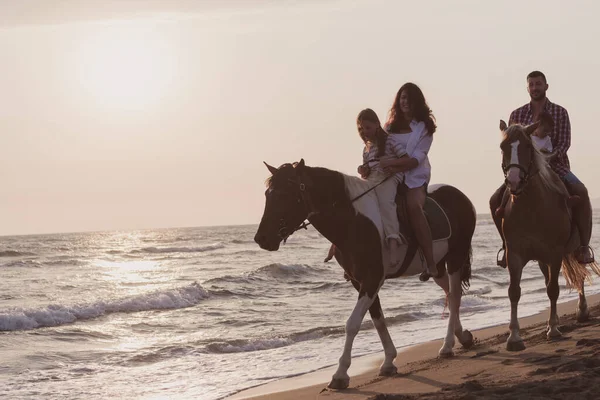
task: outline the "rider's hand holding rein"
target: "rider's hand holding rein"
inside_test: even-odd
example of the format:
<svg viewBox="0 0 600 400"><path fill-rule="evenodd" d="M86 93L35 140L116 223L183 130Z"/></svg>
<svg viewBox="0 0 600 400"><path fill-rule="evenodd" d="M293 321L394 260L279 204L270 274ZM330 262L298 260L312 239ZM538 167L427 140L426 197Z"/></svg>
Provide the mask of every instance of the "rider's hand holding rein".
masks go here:
<svg viewBox="0 0 600 400"><path fill-rule="evenodd" d="M360 175L362 179L366 179L369 175L371 171L368 165L362 164L357 169L358 174Z"/></svg>

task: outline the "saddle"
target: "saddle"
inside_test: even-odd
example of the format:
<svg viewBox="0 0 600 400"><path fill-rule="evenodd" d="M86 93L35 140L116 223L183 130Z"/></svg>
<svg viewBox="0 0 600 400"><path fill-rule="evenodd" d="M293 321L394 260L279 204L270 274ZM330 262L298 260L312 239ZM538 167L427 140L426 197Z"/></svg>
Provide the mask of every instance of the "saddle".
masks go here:
<svg viewBox="0 0 600 400"><path fill-rule="evenodd" d="M436 201L427 194L424 209L424 213L428 222L431 231L433 242L449 239L452 234L449 220L446 213ZM396 197L397 211L400 229L399 233L405 243L409 244L416 243L413 230L409 221L406 204L406 193L408 189L404 183L399 183Z"/></svg>

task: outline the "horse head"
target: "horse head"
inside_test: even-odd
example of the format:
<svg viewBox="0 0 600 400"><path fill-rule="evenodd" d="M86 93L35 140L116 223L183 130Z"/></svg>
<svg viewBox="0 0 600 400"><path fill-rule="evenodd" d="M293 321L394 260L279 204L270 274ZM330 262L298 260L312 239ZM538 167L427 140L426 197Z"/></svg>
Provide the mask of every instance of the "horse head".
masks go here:
<svg viewBox="0 0 600 400"><path fill-rule="evenodd" d="M523 190L531 174L534 163L534 148L530 135L540 126L540 121L527 126L515 124L508 127L505 122L500 120L500 128L503 134L503 139L500 146L502 153L502 167L505 177L505 183L512 195L518 196Z"/></svg>
<svg viewBox="0 0 600 400"><path fill-rule="evenodd" d="M271 251L278 250L281 242L286 240L293 232L297 230L308 216L308 210L305 203L306 188L305 164L303 158L299 163L281 165L278 169L265 163L271 175L267 181L266 199L264 212L257 232L254 238L255 242L263 249Z"/></svg>

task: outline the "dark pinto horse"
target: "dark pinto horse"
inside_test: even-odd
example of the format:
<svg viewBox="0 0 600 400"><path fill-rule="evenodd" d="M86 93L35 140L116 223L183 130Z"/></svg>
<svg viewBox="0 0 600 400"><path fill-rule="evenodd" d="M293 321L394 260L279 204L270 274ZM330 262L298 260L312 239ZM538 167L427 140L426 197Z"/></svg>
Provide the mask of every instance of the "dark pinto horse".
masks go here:
<svg viewBox="0 0 600 400"><path fill-rule="evenodd" d="M503 169L506 179L506 185L511 195L504 212L502 230L506 245L506 256L510 279L508 292L511 304L510 334L507 340L507 350L512 351L519 351L526 348L519 334L517 310L521 294L520 282L524 266L531 260L537 260L544 276L548 295L551 304L547 333L548 340L562 335L558 328L559 320L556 307L559 291L558 277L562 267L562 271L568 286L575 288L580 292L576 316L580 322L586 320L589 315L583 287L585 281L591 275L586 268L577 262L574 251L579 247L579 235L571 216L567 189L558 176L549 167L546 156L534 147L530 135L537 129L539 122L528 126L514 125L508 126L501 120L500 127L504 137L501 143ZM597 264L593 263L590 268L596 273L600 272Z"/></svg>
<svg viewBox="0 0 600 400"><path fill-rule="evenodd" d="M419 274L423 269L421 258L413 252L407 251L408 245L400 245L401 259L408 259L408 263L401 262L405 268L396 269L389 267L389 251L384 247L382 223L375 191L368 191L372 184L361 179L323 168L309 167L302 160L295 164L285 164L278 168L267 165L272 175L268 180L265 210L255 240L261 248L271 251L278 250L281 242L302 226L306 218L325 237L337 247L336 258L359 294L356 305L346 323L346 338L343 353L329 387L335 389L348 388L350 379L347 372L350 365L353 342L368 310L384 348L385 359L380 368L380 375L394 375L397 370L393 363L397 352L387 329L379 300L378 293L385 279ZM471 243L476 221L475 209L469 199L461 191L451 186L442 185L429 188L430 196L444 210L452 232L446 240L434 242L434 251L438 270L443 273L443 277L435 280L448 296L449 317L447 334L439 354L443 356L453 356L454 338L455 334L462 346L467 348L473 345L473 335L467 330L463 331L459 316L459 308L463 292L468 286L471 273Z"/></svg>

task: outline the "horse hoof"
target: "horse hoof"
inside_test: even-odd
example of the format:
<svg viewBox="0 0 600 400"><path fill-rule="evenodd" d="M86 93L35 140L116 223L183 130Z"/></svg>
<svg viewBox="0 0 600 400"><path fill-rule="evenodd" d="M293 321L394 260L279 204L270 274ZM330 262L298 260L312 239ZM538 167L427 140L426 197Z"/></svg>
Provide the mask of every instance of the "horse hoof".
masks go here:
<svg viewBox="0 0 600 400"><path fill-rule="evenodd" d="M337 390L342 390L348 388L349 386L349 379L345 379L333 378L329 384L327 388Z"/></svg>
<svg viewBox="0 0 600 400"><path fill-rule="evenodd" d="M462 347L465 349L469 349L473 347L474 343L474 338L472 334L469 330L465 330L464 332L463 330L463 336L466 335L468 336L467 340L461 342Z"/></svg>
<svg viewBox="0 0 600 400"><path fill-rule="evenodd" d="M454 353L452 349L448 350L450 351L446 350L440 350L440 352L438 354L439 358L449 358L454 357Z"/></svg>
<svg viewBox="0 0 600 400"><path fill-rule="evenodd" d="M516 342L507 342L507 343L506 347L507 351L521 351L525 349L526 347L523 341L518 341Z"/></svg>
<svg viewBox="0 0 600 400"><path fill-rule="evenodd" d="M562 337L562 333L557 329L552 330L551 328L547 333L547 339L550 340L560 339Z"/></svg>
<svg viewBox="0 0 600 400"><path fill-rule="evenodd" d="M589 311L587 310L583 311L578 309L576 314L577 322L581 323L586 322L589 320Z"/></svg>
<svg viewBox="0 0 600 400"><path fill-rule="evenodd" d="M387 376L385 377L393 376L397 374L397 367L392 365L384 368L381 368L379 372L379 376Z"/></svg>

